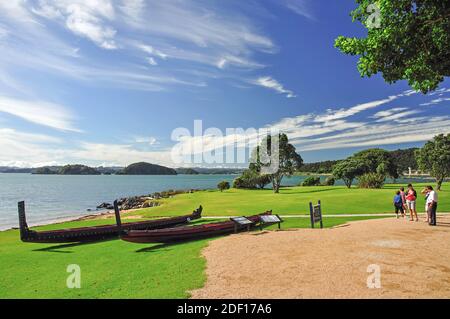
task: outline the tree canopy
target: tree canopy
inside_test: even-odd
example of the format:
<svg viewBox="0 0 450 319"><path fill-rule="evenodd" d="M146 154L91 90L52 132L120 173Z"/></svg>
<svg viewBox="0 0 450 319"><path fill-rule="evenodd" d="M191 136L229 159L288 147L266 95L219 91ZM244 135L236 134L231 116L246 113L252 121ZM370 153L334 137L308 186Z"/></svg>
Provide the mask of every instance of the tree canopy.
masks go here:
<svg viewBox="0 0 450 319"><path fill-rule="evenodd" d="M392 156L388 151L380 149L369 149L357 153L340 162L334 166L333 174L336 178L344 180L346 186L350 188L355 178L357 178L368 174L372 177L376 174L378 180L382 178L383 180L388 176L394 178L398 178L398 167ZM370 185L368 183L360 185ZM380 186L380 183L376 184Z"/></svg>
<svg viewBox="0 0 450 319"><path fill-rule="evenodd" d="M349 188L352 186L354 179L363 174L364 171L363 164L359 161L353 158L348 158L348 159L341 161L334 166L333 172L333 176L338 179L342 179L347 187Z"/></svg>
<svg viewBox="0 0 450 319"><path fill-rule="evenodd" d="M417 150L416 154L416 158L420 169L424 171L429 172L432 176L436 178L437 185L437 189L440 190L444 179L450 176L450 134L444 135L445 134L440 134L431 141L427 142L422 149Z"/></svg>
<svg viewBox="0 0 450 319"><path fill-rule="evenodd" d="M335 40L335 45L342 53L360 56L358 67L361 76L369 77L380 72L388 83L392 84L399 80L407 80L410 86L415 90L424 93L435 90L446 76L450 76L450 2L441 0L356 0L359 6L351 13L354 21L359 21L368 28L367 37L361 38L340 36Z"/></svg>
<svg viewBox="0 0 450 319"><path fill-rule="evenodd" d="M278 193L281 186L282 179L286 176L292 176L303 164L303 158L296 152L296 148L291 144L289 142L287 135L282 133L277 136L268 136L262 141L260 145L256 147L252 154L250 169L264 175L268 175L272 184L274 193ZM272 147L277 143L279 147Z"/></svg>

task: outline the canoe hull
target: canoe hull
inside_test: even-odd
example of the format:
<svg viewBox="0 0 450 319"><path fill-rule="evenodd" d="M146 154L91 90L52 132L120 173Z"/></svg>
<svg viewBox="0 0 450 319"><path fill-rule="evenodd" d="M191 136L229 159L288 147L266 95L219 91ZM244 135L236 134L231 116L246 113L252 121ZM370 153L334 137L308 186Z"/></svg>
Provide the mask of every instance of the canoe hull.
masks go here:
<svg viewBox="0 0 450 319"><path fill-rule="evenodd" d="M230 234L247 230L255 227L259 219L260 215L258 215L247 218L255 224L247 226L244 226L236 228L236 224L231 221L221 222L223 223L208 224L196 226L171 228L158 230L152 230L138 231L134 230L122 233L121 238L122 240L135 243L168 243L193 240L213 237ZM267 212L266 214L271 214L271 212Z"/></svg>
<svg viewBox="0 0 450 319"><path fill-rule="evenodd" d="M78 228L57 230L53 231L39 231L30 230L27 225L25 215L25 207L24 202L19 202L19 219L21 239L23 242L32 243L65 243L92 242L119 238L121 232L136 230L151 230L167 228L185 224L201 217L202 208L197 209L190 215L159 219L139 222L127 223L122 224L120 221L120 213L118 209L117 203L115 203L116 218L120 225L106 225L91 227Z"/></svg>

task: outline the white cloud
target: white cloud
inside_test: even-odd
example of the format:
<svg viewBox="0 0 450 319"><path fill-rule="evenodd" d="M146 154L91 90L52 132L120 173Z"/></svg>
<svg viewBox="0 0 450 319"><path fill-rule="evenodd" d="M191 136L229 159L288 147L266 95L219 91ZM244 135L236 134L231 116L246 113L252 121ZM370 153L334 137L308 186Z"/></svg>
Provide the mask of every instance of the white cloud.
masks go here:
<svg viewBox="0 0 450 319"><path fill-rule="evenodd" d="M285 89L282 84L273 78L269 76L264 76L266 77L261 77L252 82L254 83L253 84L261 86L275 91L281 94L285 94L287 98L295 98L296 96L293 91Z"/></svg>
<svg viewBox="0 0 450 319"><path fill-rule="evenodd" d="M0 42L2 57L0 64L0 81L6 80L10 89L17 89L22 83L14 84L19 76L17 70L30 70L53 75L51 79L70 78L97 86L112 86L127 89L158 91L169 89L171 85L205 86L210 78L226 77L240 83L244 82L240 70L253 70L265 67L255 59L256 53L275 53L277 49L274 42L261 31L261 15L254 19L247 15L250 7L237 3L201 1L155 0L12 0L0 2ZM100 48L117 50L101 52L101 58L76 37L85 38ZM162 65L160 59L180 60ZM161 65L149 72L148 63ZM191 62L181 67L179 61ZM67 36L66 31L73 33L73 37ZM246 9L242 12L237 9L242 7ZM22 78L21 82L28 81Z"/></svg>
<svg viewBox="0 0 450 319"><path fill-rule="evenodd" d="M2 96L0 96L0 112L6 113L23 119L30 122L41 125L64 131L68 131L81 132L73 125L74 115L66 107L56 104L39 101L31 101L23 100Z"/></svg>
<svg viewBox="0 0 450 319"><path fill-rule="evenodd" d="M361 112L369 110L390 102L398 98L400 96L391 96L385 99L373 101L361 104L345 109L340 109L336 110L330 109L324 114L317 116L315 120L317 122L326 122L335 120L342 119L355 115Z"/></svg>
<svg viewBox="0 0 450 319"><path fill-rule="evenodd" d="M309 1L307 0L277 0L278 3L280 3L290 10L299 15L307 18L313 20L315 19L313 14L310 8Z"/></svg>
<svg viewBox="0 0 450 319"><path fill-rule="evenodd" d="M429 102L426 103L422 103L421 106L428 106L438 104L444 102L450 101L450 98L436 98L438 99L434 99Z"/></svg>
<svg viewBox="0 0 450 319"><path fill-rule="evenodd" d="M158 140L155 137L135 136L133 140L134 143L143 144L154 145L159 144Z"/></svg>
<svg viewBox="0 0 450 319"><path fill-rule="evenodd" d="M117 47L114 39L116 34L116 30L108 25L108 21L114 20L115 12L113 3L109 0L39 0L35 8L32 9L34 13L51 20L63 20L66 27L76 35L87 38L99 46L105 49L116 49Z"/></svg>

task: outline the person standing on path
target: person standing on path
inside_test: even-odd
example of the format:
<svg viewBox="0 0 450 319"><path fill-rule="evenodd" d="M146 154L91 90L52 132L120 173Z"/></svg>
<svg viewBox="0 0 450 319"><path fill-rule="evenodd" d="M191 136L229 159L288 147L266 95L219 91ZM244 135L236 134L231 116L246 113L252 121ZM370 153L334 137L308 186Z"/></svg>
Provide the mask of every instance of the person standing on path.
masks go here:
<svg viewBox="0 0 450 319"><path fill-rule="evenodd" d="M406 196L407 207L408 207L410 214L410 221L414 221L414 219L417 223L419 221L418 218L416 207L417 192L414 189L412 184L409 184L408 186L408 190Z"/></svg>
<svg viewBox="0 0 450 319"><path fill-rule="evenodd" d="M426 219L426 223L429 223L430 221L430 217L428 207L428 202L427 200L429 196L429 192L428 187L425 187L421 192L421 194L425 196L425 209Z"/></svg>
<svg viewBox="0 0 450 319"><path fill-rule="evenodd" d="M428 192L427 202L428 208L428 215L430 216L429 225L434 226L436 226L436 215L437 211L438 197L432 186L427 186Z"/></svg>
<svg viewBox="0 0 450 319"><path fill-rule="evenodd" d="M404 187L401 187L400 190L400 195L402 200L403 210L404 211L403 214L403 219L405 216L405 211L406 213L408 208L407 206L406 199L406 195L404 189Z"/></svg>
<svg viewBox="0 0 450 319"><path fill-rule="evenodd" d="M402 201L401 192L399 191L397 191L393 201L395 212L397 219L399 218L399 214L400 212L403 218L405 217L404 210L403 199Z"/></svg>

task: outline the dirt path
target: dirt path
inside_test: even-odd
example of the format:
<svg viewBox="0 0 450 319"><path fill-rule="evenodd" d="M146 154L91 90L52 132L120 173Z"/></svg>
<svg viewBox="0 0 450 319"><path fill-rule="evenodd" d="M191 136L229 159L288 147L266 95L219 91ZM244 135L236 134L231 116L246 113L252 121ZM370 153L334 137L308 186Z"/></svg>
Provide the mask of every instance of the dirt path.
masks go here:
<svg viewBox="0 0 450 319"><path fill-rule="evenodd" d="M304 229L300 230L243 234L235 235L214 241L202 252L207 260L207 282L204 288L192 292L192 298L396 298L450 298L450 216L439 217L439 227L430 227L422 221L417 223L405 220L385 219L354 222L332 229L318 230ZM372 263L381 267L381 289L371 289L367 288L368 268Z"/></svg>

